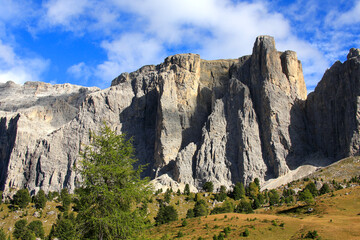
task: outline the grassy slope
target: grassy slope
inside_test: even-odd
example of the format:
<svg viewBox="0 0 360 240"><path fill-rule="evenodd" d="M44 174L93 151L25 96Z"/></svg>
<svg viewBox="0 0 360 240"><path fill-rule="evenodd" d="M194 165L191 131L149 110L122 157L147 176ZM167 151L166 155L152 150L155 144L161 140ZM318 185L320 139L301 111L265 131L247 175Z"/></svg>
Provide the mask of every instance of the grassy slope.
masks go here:
<svg viewBox="0 0 360 240"><path fill-rule="evenodd" d="M152 228L144 236L149 239L174 239L180 230L185 235L180 239L197 239L201 237L205 239L212 239L214 234L218 235L226 226L232 229L228 239L242 239L241 234L247 227L250 233L248 239L298 239L309 231L316 230L323 239L360 239L360 186L340 190L333 193L336 195L332 197L328 194L318 197L315 205L309 206L315 210L311 213L307 213L308 207L303 207L303 205L285 206L266 210L264 209L259 210L254 214L243 214L231 213L215 215L211 215L206 217L187 219L188 224L185 228L181 226L181 220L168 224ZM284 227L280 227L281 223L283 223Z"/></svg>
<svg viewBox="0 0 360 240"><path fill-rule="evenodd" d="M3 209L0 213L0 228L3 228L7 234L12 233L14 228L15 222L21 219L25 219L29 222L36 220L42 220L46 236L50 232L52 224L56 222L57 216L59 211L56 207L61 205L60 203L52 202L47 202L46 206L42 212L42 216L39 218L32 215L36 212L41 212L41 211L36 210L34 204L30 204L26 209L22 210L10 211L7 204L2 203L0 206L0 210Z"/></svg>
<svg viewBox="0 0 360 240"><path fill-rule="evenodd" d="M180 230L186 235L180 239L197 239L200 237L207 239L212 239L213 235L218 234L226 227L230 227L232 230L228 239L242 239L240 235L247 227L250 232L250 236L246 239L298 239L309 231L316 230L323 239L360 239L360 187L352 187L334 192L335 196L331 197L329 194L318 197L314 206L310 206L315 210L310 214L306 213L308 207L302 207L301 205L274 207L273 209L265 208L257 210L255 214L243 214L231 213L215 215L200 218L188 219L188 225L185 227L181 227L181 220L161 226L152 228L146 231L144 236L148 239L160 239L167 235L169 239L173 239ZM45 233L48 234L52 225L55 221L59 212L56 207L62 204L54 202L48 202L44 210L41 218L34 217L35 208L31 204L25 211L10 212L6 204L0 205L0 226L9 234L9 228L13 228L15 222L22 218L27 219L29 223L34 220L42 220L45 229ZM360 157L353 157L345 159L312 174L308 177L330 181L333 179L340 182L351 177L360 175ZM186 201L184 195L178 196L174 195L171 200L170 204L176 208L179 214L179 219L185 218L187 209L194 207L194 201ZM159 204L156 199L164 197L162 196L154 196L152 203L148 203L149 211L149 218L152 222L157 213ZM307 182L301 181L293 183L292 188L297 187L304 187ZM212 196L205 197L201 194L203 199L207 202L210 208L212 208ZM46 214L52 211L56 213L52 215ZM274 219L277 226L272 225ZM284 222L284 227L278 226ZM27 216L23 216L27 210ZM252 222L250 219L257 219Z"/></svg>

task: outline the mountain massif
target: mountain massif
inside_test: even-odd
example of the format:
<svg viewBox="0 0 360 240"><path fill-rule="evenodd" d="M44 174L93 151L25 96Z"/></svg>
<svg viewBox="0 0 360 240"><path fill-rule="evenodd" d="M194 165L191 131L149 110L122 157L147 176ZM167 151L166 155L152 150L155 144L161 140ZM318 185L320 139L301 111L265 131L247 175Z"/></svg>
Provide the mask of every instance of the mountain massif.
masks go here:
<svg viewBox="0 0 360 240"><path fill-rule="evenodd" d="M319 166L333 162L347 156L359 155L360 141L360 49L351 49L344 63L336 62L325 74L314 91L307 95L301 64L294 51L277 52L273 37L261 36L256 39L252 54L238 59L208 61L195 54L181 54L168 57L162 64L145 66L132 73L124 73L112 81L111 87L103 90L70 85L54 85L38 82L28 82L23 85L8 82L0 85L0 188L8 195L14 189L26 187L33 192L42 189L46 191L58 191L62 188L73 190L82 179L76 171L80 151L89 141L89 130L97 131L105 122L119 133L126 133L128 137L132 137L139 163L148 165L143 174L151 177L156 186L182 187L187 183L197 190L207 181L213 182L216 188L222 185L228 187L239 181L246 184L258 177L261 182L284 175L293 170L307 164Z"/></svg>

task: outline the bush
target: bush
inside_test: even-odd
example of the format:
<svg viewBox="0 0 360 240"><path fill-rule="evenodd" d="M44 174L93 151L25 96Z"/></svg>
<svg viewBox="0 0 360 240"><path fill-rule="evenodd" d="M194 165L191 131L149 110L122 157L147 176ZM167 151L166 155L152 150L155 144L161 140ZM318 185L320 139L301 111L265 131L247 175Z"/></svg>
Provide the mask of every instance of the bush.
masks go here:
<svg viewBox="0 0 360 240"><path fill-rule="evenodd" d="M238 200L245 197L245 189L243 184L239 182L234 186L234 188L232 194L231 194L233 199L236 200Z"/></svg>
<svg viewBox="0 0 360 240"><path fill-rule="evenodd" d="M188 223L185 218L182 222L182 227L184 227L188 225Z"/></svg>
<svg viewBox="0 0 360 240"><path fill-rule="evenodd" d="M194 216L194 210L192 209L188 209L187 211L186 218L193 218Z"/></svg>
<svg viewBox="0 0 360 240"><path fill-rule="evenodd" d="M279 203L280 198L279 195L275 189L273 189L268 193L269 195L269 202L270 206L272 206Z"/></svg>
<svg viewBox="0 0 360 240"><path fill-rule="evenodd" d="M311 192L312 196L318 196L318 191L314 182L311 182L307 184L304 190L307 189Z"/></svg>
<svg viewBox="0 0 360 240"><path fill-rule="evenodd" d="M4 228L0 228L0 240L7 240L6 234L5 233L3 229Z"/></svg>
<svg viewBox="0 0 360 240"><path fill-rule="evenodd" d="M206 192L213 192L214 188L214 186L212 182L205 182L205 184L203 186L203 190Z"/></svg>
<svg viewBox="0 0 360 240"><path fill-rule="evenodd" d="M71 201L71 197L67 189L65 188L64 187L61 191L60 195L62 204L62 207L65 212L67 212L69 209Z"/></svg>
<svg viewBox="0 0 360 240"><path fill-rule="evenodd" d="M233 203L229 201L225 201L222 205L221 207L217 207L213 208L213 210L211 211L211 215L212 214L229 213L234 212L234 207Z"/></svg>
<svg viewBox="0 0 360 240"><path fill-rule="evenodd" d="M180 231L178 232L176 237L179 238L183 237L184 235L184 233Z"/></svg>
<svg viewBox="0 0 360 240"><path fill-rule="evenodd" d="M184 190L184 195L190 195L190 189L189 184L186 184Z"/></svg>
<svg viewBox="0 0 360 240"><path fill-rule="evenodd" d="M28 189L19 189L15 195L14 194L13 200L13 204L19 206L21 208L26 208L27 206L31 201L31 198Z"/></svg>
<svg viewBox="0 0 360 240"><path fill-rule="evenodd" d="M45 208L47 200L46 195L45 197L45 192L43 190L39 190L39 191L34 198L35 207L38 209L40 209L41 207L41 209Z"/></svg>
<svg viewBox="0 0 360 240"><path fill-rule="evenodd" d="M241 235L244 237L248 237L249 235L250 234L248 229L246 227L244 231L244 233L243 231Z"/></svg>
<svg viewBox="0 0 360 240"><path fill-rule="evenodd" d="M75 239L76 234L76 230L74 222L70 219L66 218L61 218L57 220L56 224L53 225L49 238L50 239L52 239L52 237L55 237L62 240L70 240Z"/></svg>
<svg viewBox="0 0 360 240"><path fill-rule="evenodd" d="M244 199L242 199L237 207L236 206L235 212L240 213L253 213L253 210L251 205L250 202Z"/></svg>
<svg viewBox="0 0 360 240"><path fill-rule="evenodd" d="M256 198L253 200L252 207L253 209L257 209L261 206L259 201L258 198Z"/></svg>
<svg viewBox="0 0 360 240"><path fill-rule="evenodd" d="M171 200L171 192L169 188L168 188L165 193L164 197L164 201L169 204Z"/></svg>
<svg viewBox="0 0 360 240"><path fill-rule="evenodd" d="M173 206L161 206L156 217L155 218L156 225L159 225L173 221L176 221L178 218L178 214L176 210Z"/></svg>
<svg viewBox="0 0 360 240"><path fill-rule="evenodd" d="M224 230L225 237L227 238L231 231L231 228L229 227L225 227Z"/></svg>
<svg viewBox="0 0 360 240"><path fill-rule="evenodd" d="M313 196L310 191L310 190L305 188L305 190L300 193L299 199L309 205L314 203L314 201L315 201Z"/></svg>
<svg viewBox="0 0 360 240"><path fill-rule="evenodd" d="M316 230L312 231L307 231L309 232L305 235L304 239L305 238L315 239L319 237L319 236Z"/></svg>
<svg viewBox="0 0 360 240"><path fill-rule="evenodd" d="M32 232L33 232L36 237L41 238L43 239L45 234L42 222L38 220L34 221L33 221L29 224L27 228Z"/></svg>
<svg viewBox="0 0 360 240"><path fill-rule="evenodd" d="M27 220L23 219L22 220L18 220L15 224L14 228L13 237L16 239L22 238L25 234L25 233L27 230L26 226L27 224Z"/></svg>
<svg viewBox="0 0 360 240"><path fill-rule="evenodd" d="M208 208L204 200L200 200L198 201L197 201L194 207L194 215L195 217L206 216L208 213Z"/></svg>
<svg viewBox="0 0 360 240"><path fill-rule="evenodd" d="M326 183L324 183L322 187L321 187L319 192L321 196L322 195L330 192L330 188L328 184Z"/></svg>

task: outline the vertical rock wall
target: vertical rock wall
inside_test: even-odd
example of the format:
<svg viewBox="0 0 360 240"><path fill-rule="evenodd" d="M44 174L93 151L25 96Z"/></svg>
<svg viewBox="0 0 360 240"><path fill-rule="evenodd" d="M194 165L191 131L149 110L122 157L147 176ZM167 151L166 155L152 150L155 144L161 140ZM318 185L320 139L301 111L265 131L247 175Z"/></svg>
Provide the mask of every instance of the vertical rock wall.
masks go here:
<svg viewBox="0 0 360 240"><path fill-rule="evenodd" d="M14 189L26 187L35 192L41 188L47 191L57 191L65 187L73 191L81 178L75 170L79 160L79 152L85 144L89 144L89 131L98 131L104 121L119 133L125 133L132 138L140 164L148 164L143 175L154 178L153 182L159 186L183 186L187 183L198 189L207 181L212 181L217 189L222 185L229 187L239 181L248 183L257 177L260 181L281 176L303 164L310 155L318 152L334 159L359 153L360 90L359 85L359 49L352 49L345 63L337 63L327 72L317 88L306 101L306 90L300 62L293 51L277 52L273 37L259 36L255 42L252 55L236 59L208 61L195 54L181 54L168 57L163 63L156 66L145 66L132 73L124 73L114 79L110 88L102 90L69 85L54 85L42 83L26 83L23 87L12 83L0 84L0 187L8 194Z"/></svg>

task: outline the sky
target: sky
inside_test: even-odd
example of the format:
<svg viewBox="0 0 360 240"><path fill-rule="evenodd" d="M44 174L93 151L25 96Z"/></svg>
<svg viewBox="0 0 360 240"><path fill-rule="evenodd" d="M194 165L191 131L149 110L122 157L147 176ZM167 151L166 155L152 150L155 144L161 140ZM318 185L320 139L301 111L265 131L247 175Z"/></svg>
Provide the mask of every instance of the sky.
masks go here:
<svg viewBox="0 0 360 240"><path fill-rule="evenodd" d="M275 38L276 46L278 51L292 50L297 52L298 58L302 62L305 81L308 91L312 91L326 70L337 60L344 61L350 48L360 48L360 0L298 0L294 1L276 0L243 1L237 0L61 0L32 1L28 0L0 0L0 82L12 81L21 84L27 81L41 81L55 84L70 83L85 86L109 87L113 79L123 72L132 72L144 65L161 63L167 56L182 53L196 53L206 60L236 58L251 54L255 38L260 35L270 35Z"/></svg>

